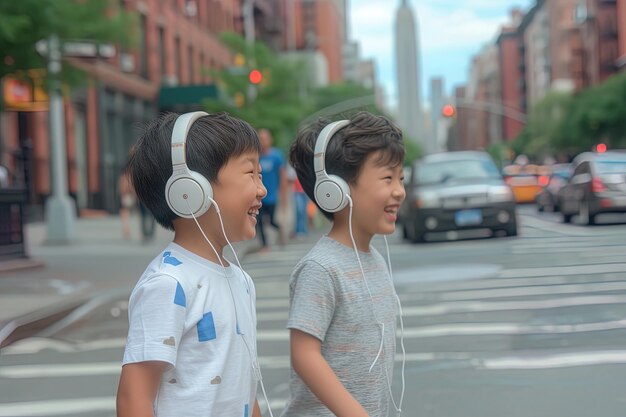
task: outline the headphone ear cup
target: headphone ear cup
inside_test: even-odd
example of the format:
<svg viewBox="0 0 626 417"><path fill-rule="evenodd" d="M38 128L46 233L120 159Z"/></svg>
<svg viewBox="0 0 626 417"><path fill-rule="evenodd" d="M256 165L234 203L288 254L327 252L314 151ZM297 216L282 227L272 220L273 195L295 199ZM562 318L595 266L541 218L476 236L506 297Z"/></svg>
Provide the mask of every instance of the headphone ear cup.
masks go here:
<svg viewBox="0 0 626 417"><path fill-rule="evenodd" d="M316 201L322 210L332 213L340 211L348 205L348 197L350 194L350 189L347 183L341 177L334 175L329 175L317 180L314 192L314 194Z"/></svg>
<svg viewBox="0 0 626 417"><path fill-rule="evenodd" d="M187 218L199 217L208 211L213 197L213 191L210 182L202 175L196 172L188 170L189 171L171 176L166 185L166 200L171 210L180 217Z"/></svg>

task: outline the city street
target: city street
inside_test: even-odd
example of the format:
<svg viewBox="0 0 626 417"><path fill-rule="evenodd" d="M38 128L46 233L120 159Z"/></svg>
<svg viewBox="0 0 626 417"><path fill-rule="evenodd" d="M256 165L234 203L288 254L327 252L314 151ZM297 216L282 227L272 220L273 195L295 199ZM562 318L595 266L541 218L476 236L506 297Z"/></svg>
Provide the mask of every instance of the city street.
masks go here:
<svg viewBox="0 0 626 417"><path fill-rule="evenodd" d="M399 233L389 238L396 287L403 303L406 351L406 391L402 416L455 417L623 417L626 403L623 392L626 363L626 222L622 216L598 217L599 225L562 224L558 213L537 213L534 205L519 206L520 237L423 244L415 245L402 241ZM110 417L115 415L115 397L126 332L128 287L106 289L76 317L44 331L43 337L24 339L2 350L0 361L0 416L67 416ZM284 250L246 256L243 265L255 281L257 291L258 345L265 386L275 416L279 415L288 397L289 356L287 322L289 274L298 259L312 246L312 241L290 243ZM400 360L398 353L393 386L396 402L401 392ZM375 245L385 255L383 238L375 238ZM259 395L262 410L267 408Z"/></svg>

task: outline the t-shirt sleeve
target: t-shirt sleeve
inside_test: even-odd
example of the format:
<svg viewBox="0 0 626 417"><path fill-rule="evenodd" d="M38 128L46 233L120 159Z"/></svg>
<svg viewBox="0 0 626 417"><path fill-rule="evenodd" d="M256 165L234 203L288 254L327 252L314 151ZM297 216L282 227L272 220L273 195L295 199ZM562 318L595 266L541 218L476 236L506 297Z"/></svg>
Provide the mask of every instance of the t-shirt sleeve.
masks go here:
<svg viewBox="0 0 626 417"><path fill-rule="evenodd" d="M336 296L331 274L325 268L313 261L307 261L295 271L290 284L290 309L287 327L305 332L323 341L334 314L336 302Z"/></svg>
<svg viewBox="0 0 626 417"><path fill-rule="evenodd" d="M123 364L150 361L163 361L175 366L179 344L183 333L186 313L186 297L183 288L175 278L167 275L156 275L139 284L132 292L129 302L129 332L123 360Z"/></svg>

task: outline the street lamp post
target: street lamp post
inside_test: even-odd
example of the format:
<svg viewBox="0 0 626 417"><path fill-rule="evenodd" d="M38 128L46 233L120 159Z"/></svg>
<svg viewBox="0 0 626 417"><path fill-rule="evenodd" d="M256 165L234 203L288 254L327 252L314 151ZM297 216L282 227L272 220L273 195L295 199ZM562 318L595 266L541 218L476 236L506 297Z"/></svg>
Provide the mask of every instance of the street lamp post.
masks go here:
<svg viewBox="0 0 626 417"><path fill-rule="evenodd" d="M253 0L245 0L243 7L244 27L244 31L246 46L246 61L248 64L249 68L256 68L256 62L254 54L255 31L254 12L254 5ZM248 87L247 96L248 102L252 103L257 98L257 87L253 84L249 84Z"/></svg>
<svg viewBox="0 0 626 417"><path fill-rule="evenodd" d="M51 151L51 172L52 194L46 202L47 238L48 243L67 244L73 239L76 213L71 199L68 194L64 118L63 101L61 91L61 83L59 77L61 69L61 48L58 36L52 34L48 40L49 48L48 65L51 81L49 100L50 145Z"/></svg>

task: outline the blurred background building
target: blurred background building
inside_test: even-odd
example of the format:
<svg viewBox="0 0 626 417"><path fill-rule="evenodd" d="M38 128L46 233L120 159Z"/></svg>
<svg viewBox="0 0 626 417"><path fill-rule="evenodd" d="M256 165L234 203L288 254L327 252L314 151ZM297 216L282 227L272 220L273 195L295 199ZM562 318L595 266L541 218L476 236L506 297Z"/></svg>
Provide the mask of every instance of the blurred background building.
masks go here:
<svg viewBox="0 0 626 417"><path fill-rule="evenodd" d="M472 59L467 85L456 92L457 126L448 136L453 149L477 149L515 139L522 129L530 109L550 92L574 92L600 84L612 75L624 70L626 62L626 0L537 0L533 6L525 12L518 8L511 10L509 22L503 25L492 44L486 46Z"/></svg>
<svg viewBox="0 0 626 417"><path fill-rule="evenodd" d="M208 70L230 68L235 58L217 37L222 31L232 31L245 35L244 6L250 1L253 12L254 39L264 42L280 54L295 54L306 57L311 62L313 85L323 86L349 80L377 91L378 100L381 104L383 95L376 83L375 62L361 59L358 43L349 39L348 29L347 0L119 0L122 9L137 13L137 44L129 49L118 48L112 58L68 58L71 63L88 74L89 82L84 86L72 89L64 104L69 191L81 215L94 211L116 212L119 207L117 180L144 123L164 111L180 112L199 109L204 98L216 96L218 89ZM38 90L40 101L12 107L10 99L0 113L0 162L19 175L28 192L28 220L40 220L43 215L43 204L51 192L50 175L51 164L47 106L45 92ZM5 91L19 91L22 85L11 85L14 81L8 77L3 80Z"/></svg>
<svg viewBox="0 0 626 417"><path fill-rule="evenodd" d="M429 132L420 130L423 123L420 63L419 36L419 25L412 8L407 0L402 0L396 12L395 29L395 54L397 93L397 121L406 136L420 145L425 152L432 152L430 140L426 140L425 135L430 137Z"/></svg>

